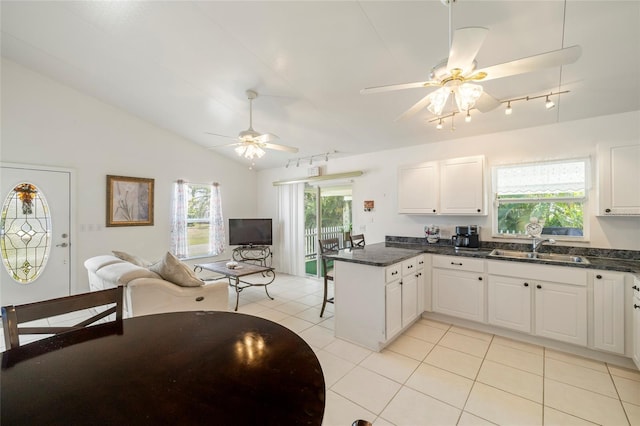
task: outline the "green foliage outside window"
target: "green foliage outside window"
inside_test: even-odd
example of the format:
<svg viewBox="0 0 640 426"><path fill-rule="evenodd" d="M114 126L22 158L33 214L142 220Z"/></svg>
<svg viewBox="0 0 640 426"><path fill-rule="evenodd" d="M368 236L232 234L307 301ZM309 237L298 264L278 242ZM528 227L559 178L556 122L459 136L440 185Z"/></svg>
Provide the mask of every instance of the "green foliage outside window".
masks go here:
<svg viewBox="0 0 640 426"><path fill-rule="evenodd" d="M351 225L344 223L344 215L345 211L351 211L351 205L352 201L350 199L346 200L344 196L321 196L322 226L325 227L346 226ZM316 200L315 193L311 192L305 192L305 228L314 228L317 226L316 221Z"/></svg>
<svg viewBox="0 0 640 426"><path fill-rule="evenodd" d="M551 195L545 194L537 197L529 195L518 197L510 196L508 201L499 201L498 210L498 232L502 234L524 234L526 226L532 217L536 218L547 228L567 228L570 235L583 235L583 220L584 214L582 201L560 201L556 199L564 196L573 197L581 194L555 194ZM530 202L518 202L516 198L525 198L529 201L533 198L539 198ZM545 202L544 198L553 198Z"/></svg>

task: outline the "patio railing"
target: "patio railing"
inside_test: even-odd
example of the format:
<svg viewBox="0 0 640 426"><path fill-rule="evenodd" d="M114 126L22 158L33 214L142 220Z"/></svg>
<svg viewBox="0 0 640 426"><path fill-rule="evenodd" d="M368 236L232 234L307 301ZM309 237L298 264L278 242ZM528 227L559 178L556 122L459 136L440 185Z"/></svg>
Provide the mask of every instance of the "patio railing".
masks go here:
<svg viewBox="0 0 640 426"><path fill-rule="evenodd" d="M305 258L308 259L315 258L316 254L316 246L318 238L323 239L334 238L338 238L340 243L340 247L344 247L344 228L341 226L334 226L330 227L322 227L321 230L320 237L318 237L317 228L309 228L305 229Z"/></svg>

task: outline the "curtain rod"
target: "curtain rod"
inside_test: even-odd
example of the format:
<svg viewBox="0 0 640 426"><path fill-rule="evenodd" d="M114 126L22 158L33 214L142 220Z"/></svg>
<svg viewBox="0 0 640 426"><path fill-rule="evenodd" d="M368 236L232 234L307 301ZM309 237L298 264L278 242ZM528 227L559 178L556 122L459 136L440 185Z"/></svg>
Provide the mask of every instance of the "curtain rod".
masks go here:
<svg viewBox="0 0 640 426"><path fill-rule="evenodd" d="M297 178L279 181L273 182L273 186L278 186L297 183L305 183L336 179L342 179L361 176L364 173L361 171L355 171L351 172L348 172L333 174L318 176Z"/></svg>

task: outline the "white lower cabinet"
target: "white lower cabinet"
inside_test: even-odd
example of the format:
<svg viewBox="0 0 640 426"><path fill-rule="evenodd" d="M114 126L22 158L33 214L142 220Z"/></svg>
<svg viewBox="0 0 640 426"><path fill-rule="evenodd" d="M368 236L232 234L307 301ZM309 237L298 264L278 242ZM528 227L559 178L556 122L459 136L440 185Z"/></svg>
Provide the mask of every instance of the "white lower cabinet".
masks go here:
<svg viewBox="0 0 640 426"><path fill-rule="evenodd" d="M587 278L586 271L582 269L490 260L487 264L488 276L488 322L492 324L553 339L583 346L587 346Z"/></svg>
<svg viewBox="0 0 640 426"><path fill-rule="evenodd" d="M484 260L461 257L435 255L432 259L433 264L432 281L432 307L433 311L475 321L484 322L485 291L484 286Z"/></svg>
<svg viewBox="0 0 640 426"><path fill-rule="evenodd" d="M402 291L402 287L399 279L385 285L385 304L386 312L385 316L386 324L386 336L395 336L402 328L402 306L403 302Z"/></svg>
<svg viewBox="0 0 640 426"><path fill-rule="evenodd" d="M526 279L493 275L489 275L488 280L488 323L507 328L527 333L531 333L531 286Z"/></svg>
<svg viewBox="0 0 640 426"><path fill-rule="evenodd" d="M625 331L624 322L625 318L623 306L625 305L625 274L608 271L598 271L591 271L593 287L593 333L594 337L593 344L595 348L620 354L624 354L625 350Z"/></svg>
<svg viewBox="0 0 640 426"><path fill-rule="evenodd" d="M637 368L640 369L640 275L634 278L632 304L632 331L633 329L632 356Z"/></svg>
<svg viewBox="0 0 640 426"><path fill-rule="evenodd" d="M538 281L535 286L535 334L542 336L583 346L587 346L587 303L586 286L581 286Z"/></svg>

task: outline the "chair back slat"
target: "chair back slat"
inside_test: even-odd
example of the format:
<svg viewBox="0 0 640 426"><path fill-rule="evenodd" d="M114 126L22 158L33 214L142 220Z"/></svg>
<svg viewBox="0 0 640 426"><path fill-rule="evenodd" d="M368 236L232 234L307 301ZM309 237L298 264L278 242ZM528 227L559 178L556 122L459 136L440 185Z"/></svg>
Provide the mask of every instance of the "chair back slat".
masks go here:
<svg viewBox="0 0 640 426"><path fill-rule="evenodd" d="M364 234L358 234L354 235L350 235L350 243L352 248L361 248L365 247L365 239Z"/></svg>
<svg viewBox="0 0 640 426"><path fill-rule="evenodd" d="M42 301L19 305L13 305L2 307L2 319L6 348L9 349L20 346L19 338L20 334L55 334L82 328L115 313L115 321L121 321L123 316L123 287L119 286L115 288ZM57 327L42 326L38 327L18 327L19 324L91 308L111 304L115 305L73 326Z"/></svg>

